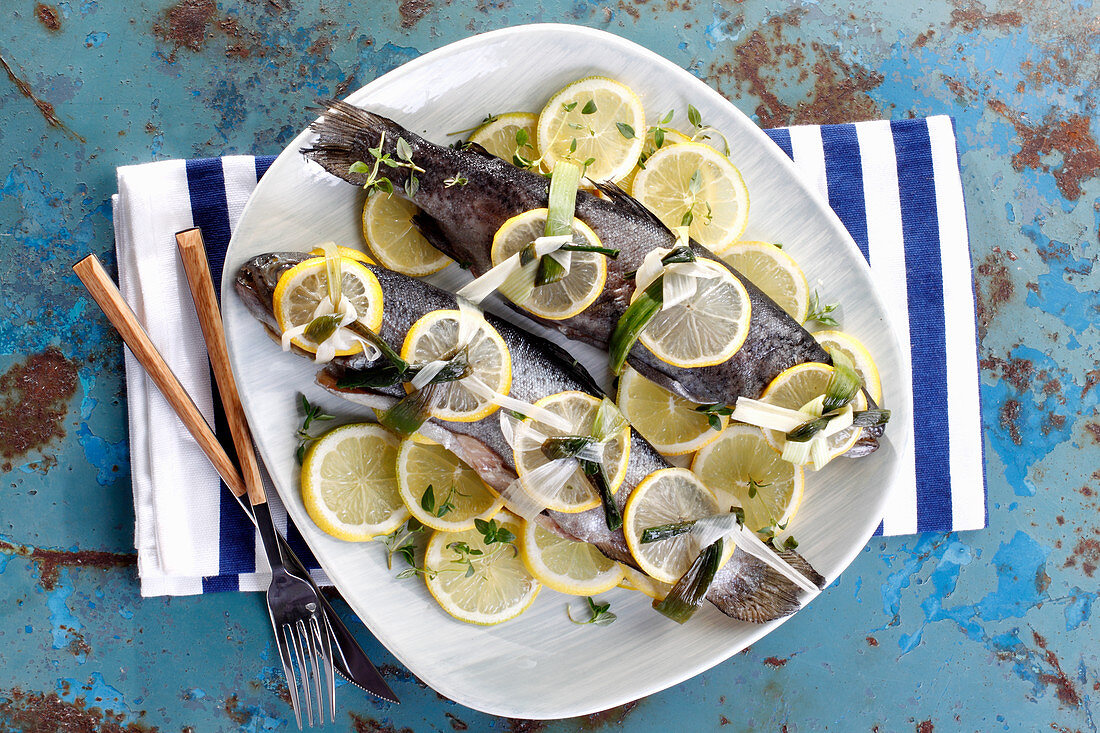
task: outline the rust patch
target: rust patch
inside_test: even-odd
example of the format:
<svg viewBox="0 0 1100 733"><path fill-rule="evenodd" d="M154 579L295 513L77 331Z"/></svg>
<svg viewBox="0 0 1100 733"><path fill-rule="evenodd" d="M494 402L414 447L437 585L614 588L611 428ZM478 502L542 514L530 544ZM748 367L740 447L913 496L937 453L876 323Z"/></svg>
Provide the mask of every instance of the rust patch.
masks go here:
<svg viewBox="0 0 1100 733"><path fill-rule="evenodd" d="M709 73L721 93L731 96L725 87L731 79L761 100L755 112L763 128L795 124L826 124L881 117L881 111L867 93L883 83L883 76L877 72L843 60L839 49L815 41L787 40L785 31L789 27L797 27L806 11L800 7L785 13L771 17L761 29L754 30L744 41L734 47L734 61L712 66ZM813 75L813 84L808 96L796 101L781 99L778 93L782 69L799 70L798 84L805 82Z"/></svg>
<svg viewBox="0 0 1100 733"><path fill-rule="evenodd" d="M429 0L399 0L398 10L400 18L400 26L405 29L413 28L434 6L434 3Z"/></svg>
<svg viewBox="0 0 1100 733"><path fill-rule="evenodd" d="M0 691L0 718L11 730L30 731L95 731L99 733L155 733L160 729L136 722L124 723L124 714L95 706L89 707L82 696L71 702L64 701L55 693L25 692L18 688L13 688L7 691Z"/></svg>
<svg viewBox="0 0 1100 733"><path fill-rule="evenodd" d="M633 701L617 707L584 716L582 725L582 729L587 730L595 730L609 724L613 724L620 727L623 722L626 718L634 709L638 705L638 701Z"/></svg>
<svg viewBox="0 0 1100 733"><path fill-rule="evenodd" d="M920 48L925 46L935 35L935 31L931 29L923 32L918 35L912 44L912 48Z"/></svg>
<svg viewBox="0 0 1100 733"><path fill-rule="evenodd" d="M1002 406L1000 413L1000 424L1009 434L1013 442L1017 445L1022 445L1022 438L1017 421L1020 415L1021 409L1020 401L1013 399L1008 399Z"/></svg>
<svg viewBox="0 0 1100 733"><path fill-rule="evenodd" d="M451 713L447 712L444 716L448 719L453 730L458 731L464 731L468 730L469 726L466 722L460 719Z"/></svg>
<svg viewBox="0 0 1100 733"><path fill-rule="evenodd" d="M60 31L61 27L61 17L57 8L53 6L42 3L37 3L34 9L34 13L37 20L48 30L52 32Z"/></svg>
<svg viewBox="0 0 1100 733"><path fill-rule="evenodd" d="M765 659L763 663L768 666L776 669L781 668L787 664L791 657L783 658L772 656Z"/></svg>
<svg viewBox="0 0 1100 733"><path fill-rule="evenodd" d="M162 20L153 24L153 32L163 41L173 45L175 50L183 47L197 53L204 48L207 38L207 26L213 21L217 8L214 0L180 0L175 4L168 8L163 15ZM175 51L173 51L171 60L174 60Z"/></svg>
<svg viewBox="0 0 1100 733"><path fill-rule="evenodd" d="M506 719L508 733L536 733L544 729L547 725L546 721L525 719Z"/></svg>
<svg viewBox="0 0 1100 733"><path fill-rule="evenodd" d="M39 583L45 591L54 590L62 567L106 569L136 565L137 558L136 554L115 553L103 551L88 551L84 550L68 551L47 549L15 544L0 540L0 553L25 557L35 563L39 571Z"/></svg>
<svg viewBox="0 0 1100 733"><path fill-rule="evenodd" d="M12 467L11 461L33 450L42 449L55 439L65 436L63 422L77 385L77 364L67 359L58 348L50 348L45 351L29 356L21 363L12 366L0 378L0 455L4 460L3 470L10 471Z"/></svg>
<svg viewBox="0 0 1100 733"><path fill-rule="evenodd" d="M965 7L956 7L951 14L950 26L960 28L966 32L972 32L990 26L1006 29L1017 28L1021 26L1023 21L1021 13L1017 11L991 13L987 12L984 4L979 0L973 0Z"/></svg>
<svg viewBox="0 0 1100 733"><path fill-rule="evenodd" d="M934 725L930 719L923 721L919 722L916 727L916 733L933 733L934 729Z"/></svg>
<svg viewBox="0 0 1100 733"><path fill-rule="evenodd" d="M1059 515L1056 517L1056 521L1059 526L1063 526L1065 523L1065 519L1063 515Z"/></svg>
<svg viewBox="0 0 1100 733"><path fill-rule="evenodd" d="M1030 388L1034 371L1034 365L1030 360L1017 358L1002 359L991 356L979 361L981 368L993 371L999 370L1003 379L1011 384L1017 391L1022 393Z"/></svg>
<svg viewBox="0 0 1100 733"><path fill-rule="evenodd" d="M1011 123L1020 139L1021 150L1012 157L1013 166L1018 172L1028 168L1052 173L1061 194L1068 200L1077 200L1083 194L1082 183L1100 174L1100 147L1090 131L1090 118L1084 115L1072 114L1066 119L1056 119L1053 112L1046 116L1040 126L1028 124L1023 115L1011 111L1003 101L995 99L988 102L989 107ZM1060 166L1054 168L1042 158L1058 153L1062 161Z"/></svg>
<svg viewBox="0 0 1100 733"><path fill-rule="evenodd" d="M1060 430L1064 427L1066 420L1066 416L1052 412L1048 412L1045 416L1041 426L1042 435L1047 435L1056 430ZM1100 426L1092 426L1097 428L1097 433L1094 437L1100 443Z"/></svg>
<svg viewBox="0 0 1100 733"><path fill-rule="evenodd" d="M401 728L400 730L390 725L384 725L378 721L371 718L364 718L351 711L350 715L355 733L413 733L412 729L408 728Z"/></svg>
<svg viewBox="0 0 1100 733"><path fill-rule="evenodd" d="M1081 538L1072 551L1072 555L1067 559L1063 567L1077 567L1079 561L1082 570L1088 578L1092 578L1097 568L1100 564L1100 541L1094 538Z"/></svg>
<svg viewBox="0 0 1100 733"><path fill-rule="evenodd" d="M977 266L976 271L980 279L976 279L975 285L977 294L976 301L979 339L983 339L990 325L997 315L1001 306L1010 300L1014 293L1014 285L1007 267L1003 262L1003 256L998 248L986 256L984 260Z"/></svg>
<svg viewBox="0 0 1100 733"><path fill-rule="evenodd" d="M1038 679L1045 684L1051 684L1055 686L1057 696L1060 702L1080 708L1081 702L1079 694L1071 681L1064 672L1058 659L1054 652L1048 649L1045 638L1033 630L1032 635L1035 642L1045 653L1045 659L1055 671L1051 673L1042 673L1038 675Z"/></svg>
<svg viewBox="0 0 1100 733"><path fill-rule="evenodd" d="M640 13L634 5L627 4L624 0L620 0L618 4L618 8L629 15L634 21L638 21L640 18Z"/></svg>
<svg viewBox="0 0 1100 733"><path fill-rule="evenodd" d="M60 119L56 116L55 109L52 104L37 97L28 83L23 79L16 75L6 59L0 55L0 64L6 73L9 79L16 87L18 91L32 102L49 125L62 131L71 138L83 143L87 142L85 138L74 131Z"/></svg>
<svg viewBox="0 0 1100 733"><path fill-rule="evenodd" d="M1095 443L1100 444L1100 424L1090 422L1085 425L1086 430L1090 435L1092 439Z"/></svg>
<svg viewBox="0 0 1100 733"><path fill-rule="evenodd" d="M879 643L875 637L871 636L866 636L866 642L869 646L874 647L878 647Z"/></svg>
<svg viewBox="0 0 1100 733"><path fill-rule="evenodd" d="M231 694L226 699L224 705L224 710L227 716L231 721L239 726L243 726L248 721L249 716L246 712L241 710L239 706L239 699L237 694Z"/></svg>
<svg viewBox="0 0 1100 733"><path fill-rule="evenodd" d="M1081 396L1082 400L1086 396L1089 391L1100 382L1100 369L1094 369L1086 373L1085 378L1085 384L1082 389Z"/></svg>

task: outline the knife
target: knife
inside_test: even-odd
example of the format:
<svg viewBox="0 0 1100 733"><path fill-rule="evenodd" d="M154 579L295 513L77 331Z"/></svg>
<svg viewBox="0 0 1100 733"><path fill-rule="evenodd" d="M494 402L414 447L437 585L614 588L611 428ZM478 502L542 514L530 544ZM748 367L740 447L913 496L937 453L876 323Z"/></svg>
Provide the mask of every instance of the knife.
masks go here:
<svg viewBox="0 0 1100 733"><path fill-rule="evenodd" d="M169 403L246 513L252 519L251 506L244 501L245 487L238 471L201 413L162 357L98 259L93 255L88 255L73 266L75 272L131 351ZM367 657L323 594L319 594L335 645L334 666L348 681L367 692L387 701L397 703L398 699ZM280 545L291 565L313 584L312 579L283 537L279 534Z"/></svg>

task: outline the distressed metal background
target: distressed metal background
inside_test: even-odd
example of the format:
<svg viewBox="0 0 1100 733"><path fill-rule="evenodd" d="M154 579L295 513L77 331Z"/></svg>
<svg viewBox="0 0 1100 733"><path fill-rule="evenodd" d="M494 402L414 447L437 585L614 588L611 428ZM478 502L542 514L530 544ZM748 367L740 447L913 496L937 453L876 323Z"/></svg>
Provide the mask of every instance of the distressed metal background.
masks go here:
<svg viewBox="0 0 1100 733"><path fill-rule="evenodd" d="M344 685L339 696L345 729L360 731L786 730L1096 730L1100 693L1100 643L1089 618L1100 586L1100 425L1098 403L1100 164L1097 111L1100 70L1100 11L1090 0L939 0L925 3L650 0L540 0L184 0L161 2L3 0L0 16L0 282L0 730L286 730L292 726L259 595L141 600L135 579L120 346L68 268L87 251L114 263L109 201L117 165L161 158L278 151L309 118L303 107L318 95L339 95L430 49L477 32L529 21L564 21L604 28L642 43L700 76L765 126L949 113L957 118L978 297L990 526L986 531L874 541L822 599L761 643L697 678L655 696L588 718L548 723L495 719L455 705L419 684L375 643L366 642L405 704L386 707Z"/></svg>

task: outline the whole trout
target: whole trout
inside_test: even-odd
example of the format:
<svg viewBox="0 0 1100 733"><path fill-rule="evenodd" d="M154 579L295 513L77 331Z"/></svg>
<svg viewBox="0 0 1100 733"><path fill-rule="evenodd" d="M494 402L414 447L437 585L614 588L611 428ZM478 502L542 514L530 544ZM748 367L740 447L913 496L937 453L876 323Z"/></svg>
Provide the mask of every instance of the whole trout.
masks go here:
<svg viewBox="0 0 1100 733"><path fill-rule="evenodd" d="M486 313L485 318L500 334L511 353L513 379L509 396L531 403L548 395L576 389L600 398L604 396L589 374L556 345ZM737 550L717 575L706 597L725 614L740 620L762 623L794 613L799 607L798 587L752 556ZM467 423L430 420L421 432L444 445L478 473L489 486L500 492L517 478L512 451L501 430L497 412L481 420ZM400 346L413 323L432 310L457 308L454 296L430 285L374 265L366 265L380 280L385 305L379 335L392 346ZM277 337L278 329L273 312L273 294L281 273L310 256L299 253L270 253L250 259L236 274L235 288L253 315ZM601 507L575 514L546 512L539 518L547 528L569 538L590 542L611 558L634 565L621 529L608 530ZM385 410L406 394L402 385L378 389L342 389L337 387L377 364L361 354L334 358L318 375L319 385L357 404ZM626 478L614 497L621 512L637 483L653 472L670 466L643 437L633 431ZM821 586L825 580L799 554L786 550L780 555Z"/></svg>

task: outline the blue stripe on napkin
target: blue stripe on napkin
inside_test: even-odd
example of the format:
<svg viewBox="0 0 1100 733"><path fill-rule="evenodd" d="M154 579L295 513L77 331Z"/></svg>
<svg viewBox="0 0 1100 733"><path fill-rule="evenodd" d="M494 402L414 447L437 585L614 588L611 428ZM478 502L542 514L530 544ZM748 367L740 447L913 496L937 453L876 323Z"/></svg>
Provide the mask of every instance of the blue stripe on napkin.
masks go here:
<svg viewBox="0 0 1100 733"><path fill-rule="evenodd" d="M947 421L946 349L943 290L934 172L928 126L923 120L891 122L897 159L906 161L906 166L898 166L898 186L906 194L900 198L905 248L909 313L922 316L910 319L910 331L912 370L914 374L913 404L920 407L921 419L913 421L917 471L918 532L951 526L951 504L949 456L949 427Z"/></svg>
<svg viewBox="0 0 1100 733"><path fill-rule="evenodd" d="M864 258L869 260L867 217L863 188L863 173L856 127L852 124L822 126L821 132L825 161L829 203L851 234Z"/></svg>

